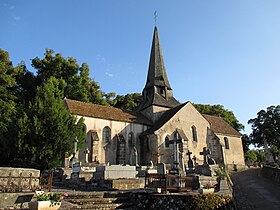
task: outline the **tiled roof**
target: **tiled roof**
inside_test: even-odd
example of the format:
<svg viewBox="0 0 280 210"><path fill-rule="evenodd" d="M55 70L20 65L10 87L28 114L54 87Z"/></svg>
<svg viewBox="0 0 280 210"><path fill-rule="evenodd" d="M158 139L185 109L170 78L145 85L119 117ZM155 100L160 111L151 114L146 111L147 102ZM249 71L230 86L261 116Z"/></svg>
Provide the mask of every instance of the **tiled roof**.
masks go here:
<svg viewBox="0 0 280 210"><path fill-rule="evenodd" d="M138 123L149 125L151 125L151 123L149 120L139 113L137 113L130 111L120 109L96 104L83 102L78 101L69 99L65 99L64 101L65 101L67 107L72 114L83 116L98 118L103 119L118 121Z"/></svg>
<svg viewBox="0 0 280 210"><path fill-rule="evenodd" d="M225 134L236 136L241 136L241 134L237 131L230 125L221 118L222 117L215 116L204 114L203 113L204 118L210 123L210 128L214 133Z"/></svg>

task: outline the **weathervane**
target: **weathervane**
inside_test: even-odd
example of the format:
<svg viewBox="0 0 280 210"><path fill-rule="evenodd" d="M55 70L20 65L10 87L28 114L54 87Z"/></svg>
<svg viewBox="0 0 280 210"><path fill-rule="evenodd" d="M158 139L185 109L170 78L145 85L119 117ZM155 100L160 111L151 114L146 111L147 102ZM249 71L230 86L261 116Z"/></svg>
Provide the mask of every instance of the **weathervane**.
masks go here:
<svg viewBox="0 0 280 210"><path fill-rule="evenodd" d="M157 11L155 11L154 14L155 25L156 25L158 16Z"/></svg>

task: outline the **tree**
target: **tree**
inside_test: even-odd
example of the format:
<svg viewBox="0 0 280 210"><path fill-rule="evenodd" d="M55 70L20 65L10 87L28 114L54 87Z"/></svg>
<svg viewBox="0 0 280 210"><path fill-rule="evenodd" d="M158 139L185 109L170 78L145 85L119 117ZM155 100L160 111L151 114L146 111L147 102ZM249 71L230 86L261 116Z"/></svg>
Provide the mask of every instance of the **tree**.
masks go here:
<svg viewBox="0 0 280 210"><path fill-rule="evenodd" d="M103 105L109 105L103 97L104 93L102 92L98 83L89 77L90 70L88 65L84 62L80 67L77 63L76 59L70 57L66 59L62 55L58 53L54 55L54 50L47 49L44 55L45 57L41 59L37 57L32 60L32 65L37 71L38 86L42 84L50 79L50 77L54 77L58 79L62 79L66 82L66 86L64 90L64 96L72 99L86 102L90 102Z"/></svg>
<svg viewBox="0 0 280 210"><path fill-rule="evenodd" d="M254 150L250 150L246 152L245 155L246 162L250 163L251 164L257 163L256 162L258 158L257 157L257 156L256 152Z"/></svg>
<svg viewBox="0 0 280 210"><path fill-rule="evenodd" d="M18 67L13 67L12 62L10 61L8 52L4 51L5 50L0 49L0 163L2 164L9 161L13 156L15 152L13 145L14 145L14 124L17 119L17 107L18 97L17 93L18 93L17 89L18 85L17 82L17 78L23 73L23 69L21 65L17 66Z"/></svg>
<svg viewBox="0 0 280 210"><path fill-rule="evenodd" d="M70 114L65 105L62 99L64 94L63 91L66 86L66 82L62 79L51 78L41 86L37 88L37 93L34 102L29 104L29 110L19 121L20 131L18 135L17 149L20 151L18 159L22 159L26 162L32 160L34 166L40 169L46 169L61 165L61 161L63 160L65 152L72 152L73 148L73 139L77 136L79 140L79 145L83 144L85 140L85 135L83 131L83 121L82 117L78 122L75 117Z"/></svg>
<svg viewBox="0 0 280 210"><path fill-rule="evenodd" d="M233 112L226 109L221 105L208 105L198 104L194 104L195 108L202 114L207 114L221 117L229 124L238 131L240 131L244 130L244 125L241 124L237 119L233 113Z"/></svg>
<svg viewBox="0 0 280 210"><path fill-rule="evenodd" d="M249 146L251 143L248 135L247 134L243 134L242 137L243 150L245 154L249 149Z"/></svg>
<svg viewBox="0 0 280 210"><path fill-rule="evenodd" d="M113 100L114 102L114 107L119 108L126 110L132 110L136 108L140 103L142 99L142 95L139 93L133 93L131 94L121 95L117 95L115 99Z"/></svg>
<svg viewBox="0 0 280 210"><path fill-rule="evenodd" d="M269 146L276 145L279 149L280 145L280 105L276 105L278 106L272 106L268 107L266 111L262 110L257 113L257 117L249 120L247 124L251 124L252 132L250 135L250 141L254 144L260 147L260 146L264 146L264 140L266 140L268 145Z"/></svg>

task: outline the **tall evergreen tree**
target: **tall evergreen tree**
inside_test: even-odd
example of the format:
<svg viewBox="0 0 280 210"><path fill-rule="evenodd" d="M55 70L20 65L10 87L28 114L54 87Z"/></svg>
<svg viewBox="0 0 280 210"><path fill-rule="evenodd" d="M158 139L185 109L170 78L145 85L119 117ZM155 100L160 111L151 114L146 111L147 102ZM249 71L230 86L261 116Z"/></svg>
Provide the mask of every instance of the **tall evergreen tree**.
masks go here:
<svg viewBox="0 0 280 210"><path fill-rule="evenodd" d="M21 151L22 159L26 161L32 160L34 166L40 169L45 169L61 165L65 152L71 152L73 149L73 139L77 136L79 140L79 145L83 144L85 140L85 135L83 131L83 121L82 117L77 123L75 117L70 114L65 105L62 99L64 94L63 91L66 86L66 82L63 80L50 77L50 79L37 89L37 93L34 102L29 104L29 111L19 120L20 131L18 137L18 150Z"/></svg>

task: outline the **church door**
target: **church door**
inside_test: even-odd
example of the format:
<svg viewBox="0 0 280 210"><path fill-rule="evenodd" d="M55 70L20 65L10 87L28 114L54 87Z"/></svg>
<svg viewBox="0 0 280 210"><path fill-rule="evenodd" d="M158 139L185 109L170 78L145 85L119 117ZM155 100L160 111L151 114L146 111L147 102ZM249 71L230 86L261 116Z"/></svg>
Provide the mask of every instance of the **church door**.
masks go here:
<svg viewBox="0 0 280 210"><path fill-rule="evenodd" d="M126 143L124 138L123 135L118 135L117 140L117 149L116 160L116 164L125 164L126 162Z"/></svg>

